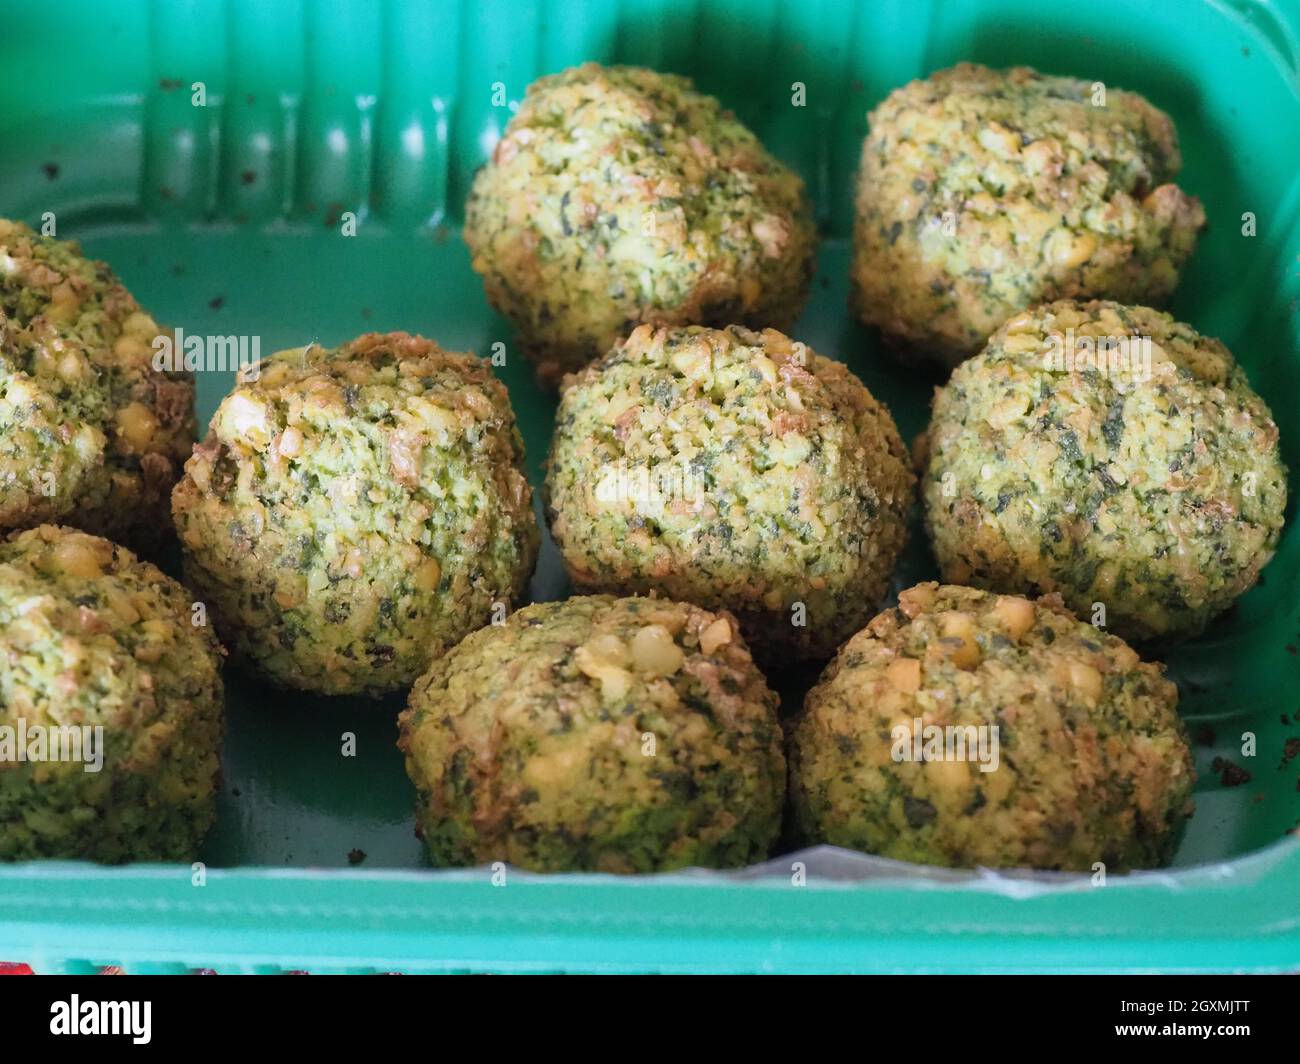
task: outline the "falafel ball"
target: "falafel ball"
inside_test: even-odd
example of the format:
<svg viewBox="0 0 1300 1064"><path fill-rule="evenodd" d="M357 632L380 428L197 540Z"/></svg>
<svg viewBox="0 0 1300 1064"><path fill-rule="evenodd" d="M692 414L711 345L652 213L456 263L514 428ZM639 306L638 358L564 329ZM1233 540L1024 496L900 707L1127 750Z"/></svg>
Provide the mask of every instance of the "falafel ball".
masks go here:
<svg viewBox="0 0 1300 1064"><path fill-rule="evenodd" d="M1063 301L1016 315L997 332L980 355L960 365L934 399L923 488L926 525L944 580L1008 592L1057 592L1077 615L1090 618L1104 606L1104 624L1126 639L1173 638L1197 633L1250 587L1273 554L1283 523L1288 488L1275 423L1226 346L1157 311L1102 301L1081 304Z"/></svg>
<svg viewBox="0 0 1300 1064"><path fill-rule="evenodd" d="M790 736L791 800L798 829L808 838L892 858L949 867L1016 867L1082 871L1101 861L1111 871L1167 865L1185 822L1193 810L1194 767L1185 731L1177 712L1177 691L1158 664L1144 663L1126 643L1072 617L1053 595L1037 601L930 582L900 593L898 608L884 611L844 646L811 692Z"/></svg>
<svg viewBox="0 0 1300 1064"><path fill-rule="evenodd" d="M1173 183L1182 165L1175 129L1169 117L1139 95L1072 78L1047 76L1024 66L1001 71L964 63L893 91L871 114L858 177L851 301L862 322L879 327L903 357L954 365L976 352L1003 321L1027 307L1061 298L1107 298L1159 306L1169 297L1206 221L1200 203Z"/></svg>
<svg viewBox="0 0 1300 1064"><path fill-rule="evenodd" d="M409 685L438 655L525 591L540 543L530 488L522 472L523 446L504 385L474 356L446 352L430 340L393 332L366 335L330 351L314 346L280 353L247 370L213 417L209 436L189 461L172 499L188 580L213 609L219 631L243 664L280 686L321 693L380 695Z"/></svg>
<svg viewBox="0 0 1300 1064"><path fill-rule="evenodd" d="M194 384L191 373L154 370L154 339L166 335L140 307L106 264L84 258L77 244L42 236L20 223L0 218L0 533L56 521L103 535L153 554L170 535L169 496L195 439Z"/></svg>
<svg viewBox="0 0 1300 1064"><path fill-rule="evenodd" d="M593 596L530 605L504 621L476 632L438 661L417 683L399 723L407 770L418 791L417 820L431 860L437 865L473 865L500 860L533 871L649 872L690 866L739 867L765 857L778 834L785 791L785 771L776 695L770 691L730 616L660 599Z"/></svg>
<svg viewBox="0 0 1300 1064"><path fill-rule="evenodd" d="M633 67L605 67L590 63L535 81L473 185L466 211L465 238L492 305L511 321L544 382L554 387L562 374L602 355L638 323L789 326L803 307L814 266L815 228L803 180L768 153L755 136L715 99L698 93L688 79Z"/></svg>
<svg viewBox="0 0 1300 1064"><path fill-rule="evenodd" d="M80 531L45 524L0 542L0 860L77 859L109 863L130 860L172 861L192 858L214 820L222 726L221 649L209 626L193 624L192 597L182 586L124 548Z"/></svg>
<svg viewBox="0 0 1300 1064"><path fill-rule="evenodd" d="M551 528L575 587L619 594L655 591L706 607L732 610L759 658L825 659L869 618L883 594L907 535L906 518L915 482L904 445L888 411L848 369L774 330L640 327L602 360L565 381L545 485Z"/></svg>

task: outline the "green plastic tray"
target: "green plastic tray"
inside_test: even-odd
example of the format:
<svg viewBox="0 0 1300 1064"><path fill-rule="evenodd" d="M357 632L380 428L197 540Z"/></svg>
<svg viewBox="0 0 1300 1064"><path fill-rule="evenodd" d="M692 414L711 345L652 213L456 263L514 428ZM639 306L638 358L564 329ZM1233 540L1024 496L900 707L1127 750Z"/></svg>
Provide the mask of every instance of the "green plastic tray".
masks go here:
<svg viewBox="0 0 1300 1064"><path fill-rule="evenodd" d="M1231 345L1276 413L1297 499L1300 430L1300 3L1101 0L1065 6L1026 0L713 0L346 2L0 0L0 214L36 223L53 211L59 231L110 262L157 318L192 333L259 335L264 353L316 339L331 344L372 329L407 329L480 354L507 344L507 379L538 484L554 403L537 389L506 324L489 310L457 232L467 183L511 112L491 104L495 82L515 101L534 77L583 60L622 61L687 72L725 101L808 180L826 237L812 301L794 335L847 362L891 408L907 438L923 428L933 380L894 365L845 309L852 178L868 109L898 84L963 59L1075 74L1143 92L1176 118L1186 160L1182 183L1204 200L1211 224L1176 296L1175 313ZM233 675L220 821L205 850L206 886L193 886L191 867L36 864L0 868L0 957L56 972L120 963L129 970L318 971L1247 970L1300 970L1300 806L1300 757L1287 761L1285 742L1300 736L1300 538L1293 518L1260 585L1208 634L1168 656L1197 745L1198 811L1170 872L1109 878L940 874L827 849L803 855L807 885L794 886L789 856L739 876L509 878L497 887L487 871L431 871L412 833L412 794L394 746L396 705L287 698ZM549 542L531 589L535 598L561 598L568 590ZM897 576L900 587L934 572L919 530ZM200 417L206 420L231 382L225 375L201 374ZM1226 788L1210 765L1228 757L1250 773L1249 783ZM807 676L777 678L793 709ZM358 757L340 757L342 733L356 733ZM340 235L344 211L359 216L357 236ZM791 107L792 83L806 84L807 107ZM1257 756L1241 756L1241 733L1256 734ZM1245 211L1255 213L1258 236L1241 235ZM192 106L193 83L205 85L207 107Z"/></svg>

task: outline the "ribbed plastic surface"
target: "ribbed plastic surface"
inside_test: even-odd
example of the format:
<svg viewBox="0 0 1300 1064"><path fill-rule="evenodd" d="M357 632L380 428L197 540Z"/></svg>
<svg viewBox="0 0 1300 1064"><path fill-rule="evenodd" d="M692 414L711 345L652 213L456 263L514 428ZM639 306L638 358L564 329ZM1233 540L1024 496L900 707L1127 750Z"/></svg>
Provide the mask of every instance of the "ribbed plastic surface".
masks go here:
<svg viewBox="0 0 1300 1064"><path fill-rule="evenodd" d="M1182 184L1204 200L1211 224L1173 304L1177 315L1229 343L1275 410L1287 465L1300 470L1300 13L1297 3L1100 0L1072 6L1009 0L838 2L831 0L360 2L3 3L0 12L0 213L39 223L43 211L115 268L158 318L192 333L260 335L264 351L398 327L485 354L511 330L489 311L457 233L467 184L533 77L585 59L633 62L689 73L724 100L808 179L827 236L812 301L795 335L848 363L891 408L908 439L924 426L932 381L884 359L845 311L852 177L868 110L895 85L963 59L1075 74L1143 92L1176 118L1185 154ZM1264 580L1214 630L1168 657L1197 744L1198 810L1171 874L994 894L979 882L925 883L893 876L840 885L816 874L797 888L784 868L762 882L516 877L496 888L484 872L428 872L411 831L411 792L393 744L395 706L289 699L232 676L226 776L206 887L191 886L191 868L0 867L0 956L52 970L111 964L228 970L735 970L1300 967L1300 841L1282 839L1300 821L1300 758L1287 760L1286 740L1300 736L1300 540L1292 520ZM512 348L504 374L522 423L535 484L550 435L553 406ZM535 598L561 597L568 589L549 545L532 588ZM934 573L919 530L897 575L900 587ZM1252 774L1249 783L1225 788L1210 765L1227 756ZM210 415L230 378L201 375L200 416ZM342 732L358 735L358 757L338 757ZM782 680L790 709L807 676ZM345 211L360 219L356 237L340 235ZM1256 735L1257 757L1241 756L1242 733ZM807 107L791 107L793 83L805 85ZM1255 213L1257 236L1242 235L1242 213Z"/></svg>

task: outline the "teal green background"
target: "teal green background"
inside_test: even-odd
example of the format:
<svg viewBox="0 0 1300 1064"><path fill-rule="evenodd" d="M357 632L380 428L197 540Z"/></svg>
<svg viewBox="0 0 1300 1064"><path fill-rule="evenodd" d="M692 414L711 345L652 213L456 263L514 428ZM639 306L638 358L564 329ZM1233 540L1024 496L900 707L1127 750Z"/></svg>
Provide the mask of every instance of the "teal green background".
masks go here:
<svg viewBox="0 0 1300 1064"><path fill-rule="evenodd" d="M1296 499L1300 450L1300 3L1101 0L1067 7L1015 0L530 0L467 2L49 2L0 1L0 214L39 224L43 213L113 267L158 319L191 333L259 335L264 353L317 340L331 345L370 329L405 329L480 355L507 344L506 380L525 435L534 485L550 438L553 401L536 387L506 324L489 310L458 234L467 183L511 113L491 103L498 83L512 102L537 75L586 59L632 62L690 74L729 105L808 180L825 238L811 304L792 334L849 365L891 408L908 440L924 426L934 379L890 362L845 310L852 180L868 110L893 87L963 59L1082 76L1143 93L1175 117L1184 151L1183 186L1203 199L1211 223L1171 307L1179 317L1228 342L1274 409ZM869 882L789 884L788 866L761 882L563 877L491 885L485 872L429 872L412 833L411 793L394 746L396 705L289 697L232 674L226 772L218 825L203 854L211 869L206 887L190 886L190 868L110 869L47 865L0 868L0 955L56 971L103 963L239 969L393 967L416 970L1243 969L1300 968L1300 841L1283 837L1300 823L1300 758L1285 760L1284 743L1300 733L1300 547L1293 518L1262 583L1206 635L1166 655L1197 745L1198 808L1171 873L1112 878L1104 889L1068 878L1027 898L994 893L977 877L919 882L888 866ZM549 542L531 589L535 598L562 597L568 590ZM918 528L895 582L903 587L934 572ZM231 383L225 374L200 375L200 417L206 420ZM1210 765L1227 756L1252 773L1248 784L1224 788ZM791 710L809 677L775 677ZM357 236L339 235L342 212L357 213ZM358 757L339 756L345 732L357 735ZM1242 733L1256 734L1257 756L1240 755ZM791 107L793 83L805 84L807 107ZM192 83L204 83L208 106L191 105ZM1241 235L1245 211L1257 216L1257 236Z"/></svg>

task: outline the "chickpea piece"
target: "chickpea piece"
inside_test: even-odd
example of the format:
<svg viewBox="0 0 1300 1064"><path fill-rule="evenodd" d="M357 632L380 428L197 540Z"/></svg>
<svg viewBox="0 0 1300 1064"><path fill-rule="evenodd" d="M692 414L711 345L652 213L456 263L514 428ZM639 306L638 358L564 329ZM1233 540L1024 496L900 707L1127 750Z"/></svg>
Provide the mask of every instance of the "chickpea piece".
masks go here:
<svg viewBox="0 0 1300 1064"><path fill-rule="evenodd" d="M667 630L661 626L652 624L640 629L633 638L631 645L631 658L634 668L644 673L655 676L667 676L679 671L685 656Z"/></svg>
<svg viewBox="0 0 1300 1064"><path fill-rule="evenodd" d="M160 332L159 327L152 317L143 311L135 311L127 317L123 323L123 334L141 339L150 340Z"/></svg>
<svg viewBox="0 0 1300 1064"><path fill-rule="evenodd" d="M159 427L159 421L152 411L141 403L134 402L118 410L116 417L117 436L126 443L131 453L140 454L148 452Z"/></svg>
<svg viewBox="0 0 1300 1064"><path fill-rule="evenodd" d="M437 588L441 578L442 572L440 564L434 559L427 559L415 570L413 581L415 588L424 591L431 591Z"/></svg>
<svg viewBox="0 0 1300 1064"><path fill-rule="evenodd" d="M970 614L960 611L947 611L941 615L940 624L944 642L944 652L956 667L966 670L975 668L981 660L981 653L974 637L974 623Z"/></svg>
<svg viewBox="0 0 1300 1064"><path fill-rule="evenodd" d="M124 362L138 364L152 361L152 349L148 343L135 336L124 334L116 340L113 348L115 356Z"/></svg>
<svg viewBox="0 0 1300 1064"><path fill-rule="evenodd" d="M712 655L721 647L730 643L733 636L730 624L725 617L720 617L703 629L699 636L700 649L706 655Z"/></svg>
<svg viewBox="0 0 1300 1064"><path fill-rule="evenodd" d="M886 677L890 684L897 690L904 693L914 693L920 688L921 672L921 662L914 658L899 658L889 663L885 671Z"/></svg>
<svg viewBox="0 0 1300 1064"><path fill-rule="evenodd" d="M914 619L933 603L935 596L935 591L933 587L928 585L918 585L903 591L899 594L899 609L910 619Z"/></svg>
<svg viewBox="0 0 1300 1064"><path fill-rule="evenodd" d="M1034 625L1036 612L1034 605L1021 596L998 596L993 612L1012 639L1017 641Z"/></svg>
<svg viewBox="0 0 1300 1064"><path fill-rule="evenodd" d="M1069 683L1089 704L1095 704L1101 698L1103 682L1101 673L1091 665L1080 661L1070 661L1069 666Z"/></svg>
<svg viewBox="0 0 1300 1064"><path fill-rule="evenodd" d="M74 535L60 540L54 548L51 559L53 568L67 575L80 579L89 580L102 576L105 568L110 559L111 551L106 549L108 545L88 535Z"/></svg>

